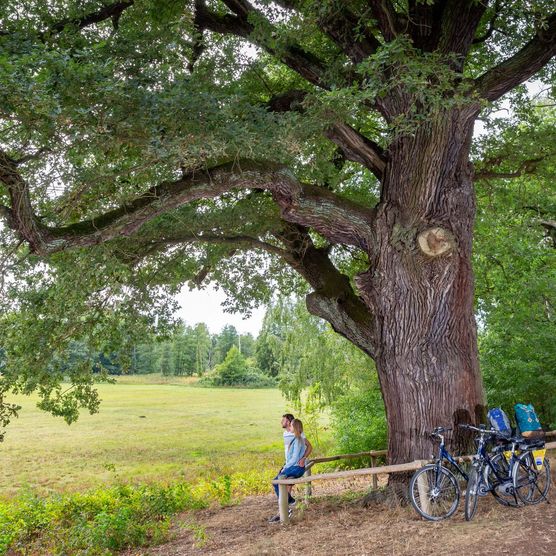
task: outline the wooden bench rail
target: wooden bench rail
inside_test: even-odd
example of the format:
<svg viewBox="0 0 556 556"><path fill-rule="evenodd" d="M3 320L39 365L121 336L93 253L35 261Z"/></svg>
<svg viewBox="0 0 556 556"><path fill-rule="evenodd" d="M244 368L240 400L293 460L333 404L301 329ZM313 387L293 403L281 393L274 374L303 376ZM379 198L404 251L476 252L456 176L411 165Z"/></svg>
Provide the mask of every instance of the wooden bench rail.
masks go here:
<svg viewBox="0 0 556 556"><path fill-rule="evenodd" d="M388 455L387 454L387 450L373 450L369 451L349 454L345 454L316 458L307 460L305 468L306 469L305 476L310 478L312 475L312 468L315 464L347 459L351 459L369 457L371 465L369 466L372 468L376 467L376 458ZM307 500L312 494L312 485L311 481L306 481L305 496ZM378 488L377 474L372 474L372 488L374 489ZM556 437L556 431L545 432L547 437ZM469 461L469 457L463 457L459 458L459 461Z"/></svg>
<svg viewBox="0 0 556 556"><path fill-rule="evenodd" d="M388 450L372 450L363 452L330 456L315 458L307 460L306 468L311 467L318 463L322 463L340 460L343 459L351 459L368 457L374 459L374 458L384 456L388 454ZM556 437L556 431L550 431L546 432L546 437ZM370 466L374 468L374 465Z"/></svg>
<svg viewBox="0 0 556 556"><path fill-rule="evenodd" d="M295 479L281 479L273 480L271 484L286 485L291 485L302 484L318 480L346 478L377 474L385 474L415 470L420 468L425 460L417 460L413 462L393 465L342 471L330 473L315 474L308 477L303 477Z"/></svg>
<svg viewBox="0 0 556 556"><path fill-rule="evenodd" d="M325 457L315 458L310 460L311 464L328 462L343 459L351 459L369 457L378 457L387 455L387 450L372 450L374 451L369 451L357 453L337 455Z"/></svg>
<svg viewBox="0 0 556 556"><path fill-rule="evenodd" d="M370 468L365 468L329 473L316 474L295 479L281 479L273 480L271 484L278 484L291 485L302 484L318 480L346 478L377 474L387 474L415 470L434 460L416 460L412 462L394 465L382 466ZM457 462L470 461L473 459L474 455L467 455L465 456L459 456L455 458ZM556 449L556 441L545 444L546 450Z"/></svg>
<svg viewBox="0 0 556 556"><path fill-rule="evenodd" d="M387 454L387 450L373 450L369 451L350 454L346 454L310 459L306 465L306 471L305 476L311 476L312 472L311 469L315 464L341 460L341 459L370 458L371 467L376 467L376 458L388 455ZM306 487L306 492L305 494L306 498L310 497L312 493L312 489L311 482L307 482ZM378 486L377 477L373 474L372 479L372 485L375 490Z"/></svg>
<svg viewBox="0 0 556 556"><path fill-rule="evenodd" d="M309 462L307 466L307 471L305 476L297 479L281 479L273 480L271 484L278 485L279 489L279 505L280 521L284 524L289 523L287 485L306 484L310 485L314 480L340 479L370 475L374 477L379 474L387 474L401 472L414 471L431 462L433 460L417 460L412 462L400 464L366 468L329 473L324 473L311 475L311 467L316 463L321 463L317 460L332 461L343 458L334 456L330 459L326 458L317 458ZM474 455L467 455L454 458L458 461L468 461L472 459ZM545 447L548 450L556 449L556 441L546 443ZM550 431L546 436L556 436L556 431ZM361 454L369 455L372 452L365 452ZM350 454L355 457L363 457L358 455ZM380 455L384 455L380 450L373 453L381 452Z"/></svg>

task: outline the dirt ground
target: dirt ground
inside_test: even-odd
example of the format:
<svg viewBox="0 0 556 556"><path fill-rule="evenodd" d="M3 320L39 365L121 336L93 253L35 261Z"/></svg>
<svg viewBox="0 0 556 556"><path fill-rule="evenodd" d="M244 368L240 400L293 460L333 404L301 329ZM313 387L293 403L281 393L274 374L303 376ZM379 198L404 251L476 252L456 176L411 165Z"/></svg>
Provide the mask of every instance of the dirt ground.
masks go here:
<svg viewBox="0 0 556 556"><path fill-rule="evenodd" d="M480 499L477 513L473 521L466 522L463 515L463 500L452 519L437 523L427 522L418 517L413 508L379 504L364 509L360 502L367 485L363 480L332 484L314 483L314 496L308 506L296 508L292 522L286 526L268 523L268 517L277 511L276 499L269 495L245 498L239 505L222 508L213 508L190 514L183 514L175 521L174 538L169 543L146 550L130 552L127 556L161 556L206 555L285 556L292 555L315 556L327 555L382 556L456 555L464 553L470 555L556 556L556 502L516 509L502 507L490 496Z"/></svg>

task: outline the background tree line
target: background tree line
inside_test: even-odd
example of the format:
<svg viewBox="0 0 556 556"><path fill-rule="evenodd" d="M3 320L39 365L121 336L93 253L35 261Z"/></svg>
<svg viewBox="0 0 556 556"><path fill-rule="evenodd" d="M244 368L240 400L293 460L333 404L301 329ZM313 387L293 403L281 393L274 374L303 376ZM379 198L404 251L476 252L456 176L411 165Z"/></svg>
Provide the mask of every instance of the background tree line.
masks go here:
<svg viewBox="0 0 556 556"><path fill-rule="evenodd" d="M85 341L72 341L67 349L57 355L53 363L57 370L68 372L77 365L88 364L94 373L104 373L109 375L158 373L168 376L201 376L225 361L226 357L233 348L245 360L252 360L255 354L256 342L251 333L240 335L233 325L225 325L219 333L211 334L205 323L199 323L194 326L190 326L179 320L174 327L159 334L153 334L130 343L124 347L110 352L99 352L89 347Z"/></svg>
<svg viewBox="0 0 556 556"><path fill-rule="evenodd" d="M224 361L232 346L236 347L243 357L250 358L254 355L255 341L251 334L239 334L233 325L225 325L219 334L211 334L205 323L199 323L194 326L189 326L183 323L179 323L168 337L160 339L153 337L144 342L132 345L129 372L134 374L159 373L166 375L189 376L200 376Z"/></svg>

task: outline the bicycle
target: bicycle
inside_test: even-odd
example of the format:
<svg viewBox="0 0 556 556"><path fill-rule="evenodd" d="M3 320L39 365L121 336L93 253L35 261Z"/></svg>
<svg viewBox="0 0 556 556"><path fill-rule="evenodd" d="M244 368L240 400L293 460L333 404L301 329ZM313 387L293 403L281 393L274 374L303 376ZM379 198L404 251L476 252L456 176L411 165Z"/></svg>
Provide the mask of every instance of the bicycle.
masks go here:
<svg viewBox="0 0 556 556"><path fill-rule="evenodd" d="M417 512L427 520L438 521L450 517L457 509L461 495L461 491L456 477L452 471L443 465L444 460L450 463L465 480L469 478L467 474L446 449L443 433L451 431L451 428L436 427L430 435L434 438L440 439L440 443L437 457L434 463L426 465L415 472L410 482L409 489L411 503Z"/></svg>
<svg viewBox="0 0 556 556"><path fill-rule="evenodd" d="M503 505L517 507L519 503L513 485L512 472L515 461L515 442L512 442L509 460L507 456L508 451L505 446L496 448L494 457L490 456L486 449L488 442L491 438L499 438L507 443L513 440L505 433L492 429L488 429L483 425L477 427L460 423L459 428L476 431L480 434L476 439L477 451L472 460L472 466L469 476L465 499L465 520L470 521L476 513L478 502L478 497L490 493Z"/></svg>
<svg viewBox="0 0 556 556"><path fill-rule="evenodd" d="M512 437L507 434L492 429L487 430L485 426L459 425L463 429L478 431L477 446L477 452L472 461L472 467L469 477L465 500L465 517L468 521L473 518L477 510L478 498L490 492L498 502L506 506L517 507L523 504L535 504L546 498L550 482L550 471L548 461L544 460L544 453L540 466L534 459L532 450L540 444L529 443L521 437ZM503 441L506 445L495 447L493 457L487 452L486 447L490 438L497 438ZM543 485L541 490L539 482ZM510 444L512 449L507 449Z"/></svg>
<svg viewBox="0 0 556 556"><path fill-rule="evenodd" d="M517 458L512 470L513 485L517 496L524 504L535 505L544 500L548 502L547 496L551 483L550 466L549 461L545 458L544 440L540 439L531 441L526 439L521 439L518 444L518 448L521 453Z"/></svg>

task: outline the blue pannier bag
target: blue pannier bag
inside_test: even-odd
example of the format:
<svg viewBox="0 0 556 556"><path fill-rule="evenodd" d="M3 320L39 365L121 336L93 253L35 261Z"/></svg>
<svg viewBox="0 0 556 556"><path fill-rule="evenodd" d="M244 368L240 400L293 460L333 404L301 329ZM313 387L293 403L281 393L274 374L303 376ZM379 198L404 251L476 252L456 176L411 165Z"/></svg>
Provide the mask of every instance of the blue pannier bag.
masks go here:
<svg viewBox="0 0 556 556"><path fill-rule="evenodd" d="M493 408L488 411L487 416L491 427L495 430L500 432L507 433L511 434L511 424L509 419L507 415L501 408L497 407L498 408Z"/></svg>
<svg viewBox="0 0 556 556"><path fill-rule="evenodd" d="M514 408L517 427L522 436L528 438L535 437L542 433L542 427L533 406L530 404L515 404Z"/></svg>

